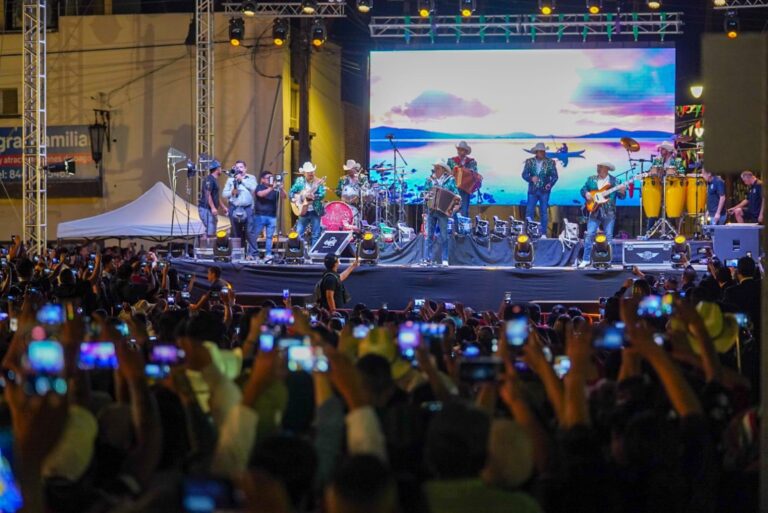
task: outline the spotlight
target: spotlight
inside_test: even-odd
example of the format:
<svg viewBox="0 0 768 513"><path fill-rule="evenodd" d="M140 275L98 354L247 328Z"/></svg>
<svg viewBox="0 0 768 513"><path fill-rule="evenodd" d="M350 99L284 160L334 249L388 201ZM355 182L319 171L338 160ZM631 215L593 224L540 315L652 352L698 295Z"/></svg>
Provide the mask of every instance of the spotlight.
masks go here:
<svg viewBox="0 0 768 513"><path fill-rule="evenodd" d="M494 225L493 228L493 234L500 238L506 238L509 234L509 225L507 221L502 219L497 216L493 216Z"/></svg>
<svg viewBox="0 0 768 513"><path fill-rule="evenodd" d="M373 265L377 262L378 256L378 245L373 233L367 231L363 236L358 247L358 255L361 262Z"/></svg>
<svg viewBox="0 0 768 513"><path fill-rule="evenodd" d="M555 9L555 0L539 0L538 4L541 14L546 15L551 15Z"/></svg>
<svg viewBox="0 0 768 513"><path fill-rule="evenodd" d="M649 9L655 10L659 9L662 5L661 0L646 0L646 4Z"/></svg>
<svg viewBox="0 0 768 513"><path fill-rule="evenodd" d="M523 221L515 219L514 216L509 216L509 222L510 236L515 237L522 234L525 234L525 229L526 223Z"/></svg>
<svg viewBox="0 0 768 513"><path fill-rule="evenodd" d="M677 269L686 267L691 257L691 249L684 235L678 235L674 240L671 256L672 268Z"/></svg>
<svg viewBox="0 0 768 513"><path fill-rule="evenodd" d="M253 17L256 13L256 3L252 1L244 1L241 5L241 10L243 14L248 17Z"/></svg>
<svg viewBox="0 0 768 513"><path fill-rule="evenodd" d="M281 18L276 18L273 23L272 34L273 39L273 43L277 46L283 46L287 40L289 27L287 19Z"/></svg>
<svg viewBox="0 0 768 513"><path fill-rule="evenodd" d="M290 232L286 243L285 258L286 262L291 263L302 263L304 259L304 242L295 230Z"/></svg>
<svg viewBox="0 0 768 513"><path fill-rule="evenodd" d="M474 12L476 8L476 0L459 0L460 11L461 17L467 17L471 16Z"/></svg>
<svg viewBox="0 0 768 513"><path fill-rule="evenodd" d="M327 35L326 30L324 23L321 18L316 18L313 22L311 30L311 39L312 45L318 48L322 46L325 43Z"/></svg>
<svg viewBox="0 0 768 513"><path fill-rule="evenodd" d="M690 86L690 92L692 96L696 99L700 99L703 93L703 85L699 84L695 84Z"/></svg>
<svg viewBox="0 0 768 513"><path fill-rule="evenodd" d="M436 11L435 6L435 0L418 0L418 13L420 17L425 18L435 14Z"/></svg>
<svg viewBox="0 0 768 513"><path fill-rule="evenodd" d="M474 236L481 238L485 238L489 236L489 222L486 220L480 217L480 215L475 215L475 221Z"/></svg>
<svg viewBox="0 0 768 513"><path fill-rule="evenodd" d="M591 257L591 262L593 267L606 269L611 267L612 255L612 248L610 243L609 243L605 234L598 234L594 240Z"/></svg>
<svg viewBox="0 0 768 513"><path fill-rule="evenodd" d="M472 234L472 221L470 217L466 217L460 214L456 214L456 220L455 233L464 236ZM449 223L451 221L449 218Z"/></svg>
<svg viewBox="0 0 768 513"><path fill-rule="evenodd" d="M232 18L229 22L229 36L230 42L232 46L240 46L244 37L245 30L243 18Z"/></svg>
<svg viewBox="0 0 768 513"><path fill-rule="evenodd" d="M360 13L365 13L363 14L370 12L373 6L373 0L357 0L357 8Z"/></svg>
<svg viewBox="0 0 768 513"><path fill-rule="evenodd" d="M590 14L595 15L599 14L602 9L602 0L586 0L586 7L589 13Z"/></svg>
<svg viewBox="0 0 768 513"><path fill-rule="evenodd" d="M68 157L61 162L50 164L43 168L50 173L64 173L68 175L72 176L76 174L76 165L74 160L72 157Z"/></svg>
<svg viewBox="0 0 768 513"><path fill-rule="evenodd" d="M724 23L724 29L728 38L733 39L738 38L739 29L740 25L738 16L736 12L732 10L727 12L726 17Z"/></svg>
<svg viewBox="0 0 768 513"><path fill-rule="evenodd" d="M726 5L727 1L728 0L714 0L713 3L715 7L723 7Z"/></svg>
<svg viewBox="0 0 768 513"><path fill-rule="evenodd" d="M214 247L214 260L219 261L227 261L231 260L232 249L230 243L228 231L223 229L216 232L216 239Z"/></svg>
<svg viewBox="0 0 768 513"><path fill-rule="evenodd" d="M514 253L515 267L529 269L533 267L534 253L534 248L530 238L528 235L522 234L517 237L514 249Z"/></svg>
<svg viewBox="0 0 768 513"><path fill-rule="evenodd" d="M303 13L311 15L316 13L318 9L318 4L317 0L301 0L301 9Z"/></svg>

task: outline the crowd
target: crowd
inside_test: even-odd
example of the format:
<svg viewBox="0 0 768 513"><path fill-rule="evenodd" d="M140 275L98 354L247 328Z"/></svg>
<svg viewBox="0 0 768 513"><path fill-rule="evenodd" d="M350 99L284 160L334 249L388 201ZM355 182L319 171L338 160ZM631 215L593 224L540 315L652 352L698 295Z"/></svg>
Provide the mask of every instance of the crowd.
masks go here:
<svg viewBox="0 0 768 513"><path fill-rule="evenodd" d="M313 304L300 307L269 302L258 308L241 308L233 287L214 265L204 280L180 273L151 249L82 247L54 249L45 255L28 255L17 240L2 256L2 316L0 322L4 395L0 444L0 499L3 511L216 511L370 513L757 511L759 347L751 335L759 330L760 267L748 256L732 270L713 257L705 277L689 268L672 276L637 274L601 300L600 319L559 305L546 313L534 304L501 301L498 311L477 312L467 306L415 298L404 311L376 309L346 295L337 262L329 258Z"/></svg>

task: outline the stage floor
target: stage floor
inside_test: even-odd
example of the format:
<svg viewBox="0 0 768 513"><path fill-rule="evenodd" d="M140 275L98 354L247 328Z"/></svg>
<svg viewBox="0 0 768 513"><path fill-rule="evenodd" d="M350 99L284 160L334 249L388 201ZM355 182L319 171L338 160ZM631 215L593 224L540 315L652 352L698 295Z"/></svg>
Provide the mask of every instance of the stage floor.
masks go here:
<svg viewBox="0 0 768 513"><path fill-rule="evenodd" d="M385 303L392 309L403 309L411 298L429 298L439 301L460 302L477 309L498 309L506 290L511 292L513 301L595 302L599 297L613 295L632 274L618 265L606 270L578 269L571 267L536 267L532 269L517 269L513 267L486 267L470 266L432 267L397 265L363 265L344 283L353 298L348 307L360 302L376 308ZM247 263L215 263L211 261L175 259L172 265L180 272L196 274L199 284L205 285L206 268L215 264L222 268L224 279L232 284L238 294L255 294L280 296L286 287L294 294L312 295L316 284L323 272L322 265L263 265ZM644 271L668 276L681 274L667 267Z"/></svg>

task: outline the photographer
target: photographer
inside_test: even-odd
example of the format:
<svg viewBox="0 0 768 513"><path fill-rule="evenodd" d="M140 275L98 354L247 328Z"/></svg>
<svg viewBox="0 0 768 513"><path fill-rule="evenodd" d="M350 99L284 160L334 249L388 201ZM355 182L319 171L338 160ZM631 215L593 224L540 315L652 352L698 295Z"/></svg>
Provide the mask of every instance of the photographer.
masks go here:
<svg viewBox="0 0 768 513"><path fill-rule="evenodd" d="M254 194L258 184L256 179L253 175L247 174L247 167L244 161L238 160L228 173L229 177L225 185L223 196L227 201L229 206L229 217L231 225L231 237L240 239L244 248L246 238L249 246L248 255L253 257L256 253L256 241L252 233Z"/></svg>
<svg viewBox="0 0 768 513"><path fill-rule="evenodd" d="M265 230L265 263L271 263L273 259L272 250L272 238L276 229L278 201L278 193L282 198L286 198L286 194L282 187L282 183L281 176L275 176L269 171L264 170L260 176L260 182L256 189L255 196L253 234L254 240L257 240L262 231Z"/></svg>

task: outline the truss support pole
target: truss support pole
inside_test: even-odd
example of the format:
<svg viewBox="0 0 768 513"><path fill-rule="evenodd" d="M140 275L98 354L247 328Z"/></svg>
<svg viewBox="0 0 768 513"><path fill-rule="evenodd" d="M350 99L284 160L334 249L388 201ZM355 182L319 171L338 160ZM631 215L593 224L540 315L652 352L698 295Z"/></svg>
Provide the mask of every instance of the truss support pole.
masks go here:
<svg viewBox="0 0 768 513"><path fill-rule="evenodd" d="M214 10L214 0L196 0L195 9L196 61L195 95L196 115L195 130L196 144L195 148L198 173L196 183L196 195L199 191L204 172L208 170L208 165L214 154Z"/></svg>

